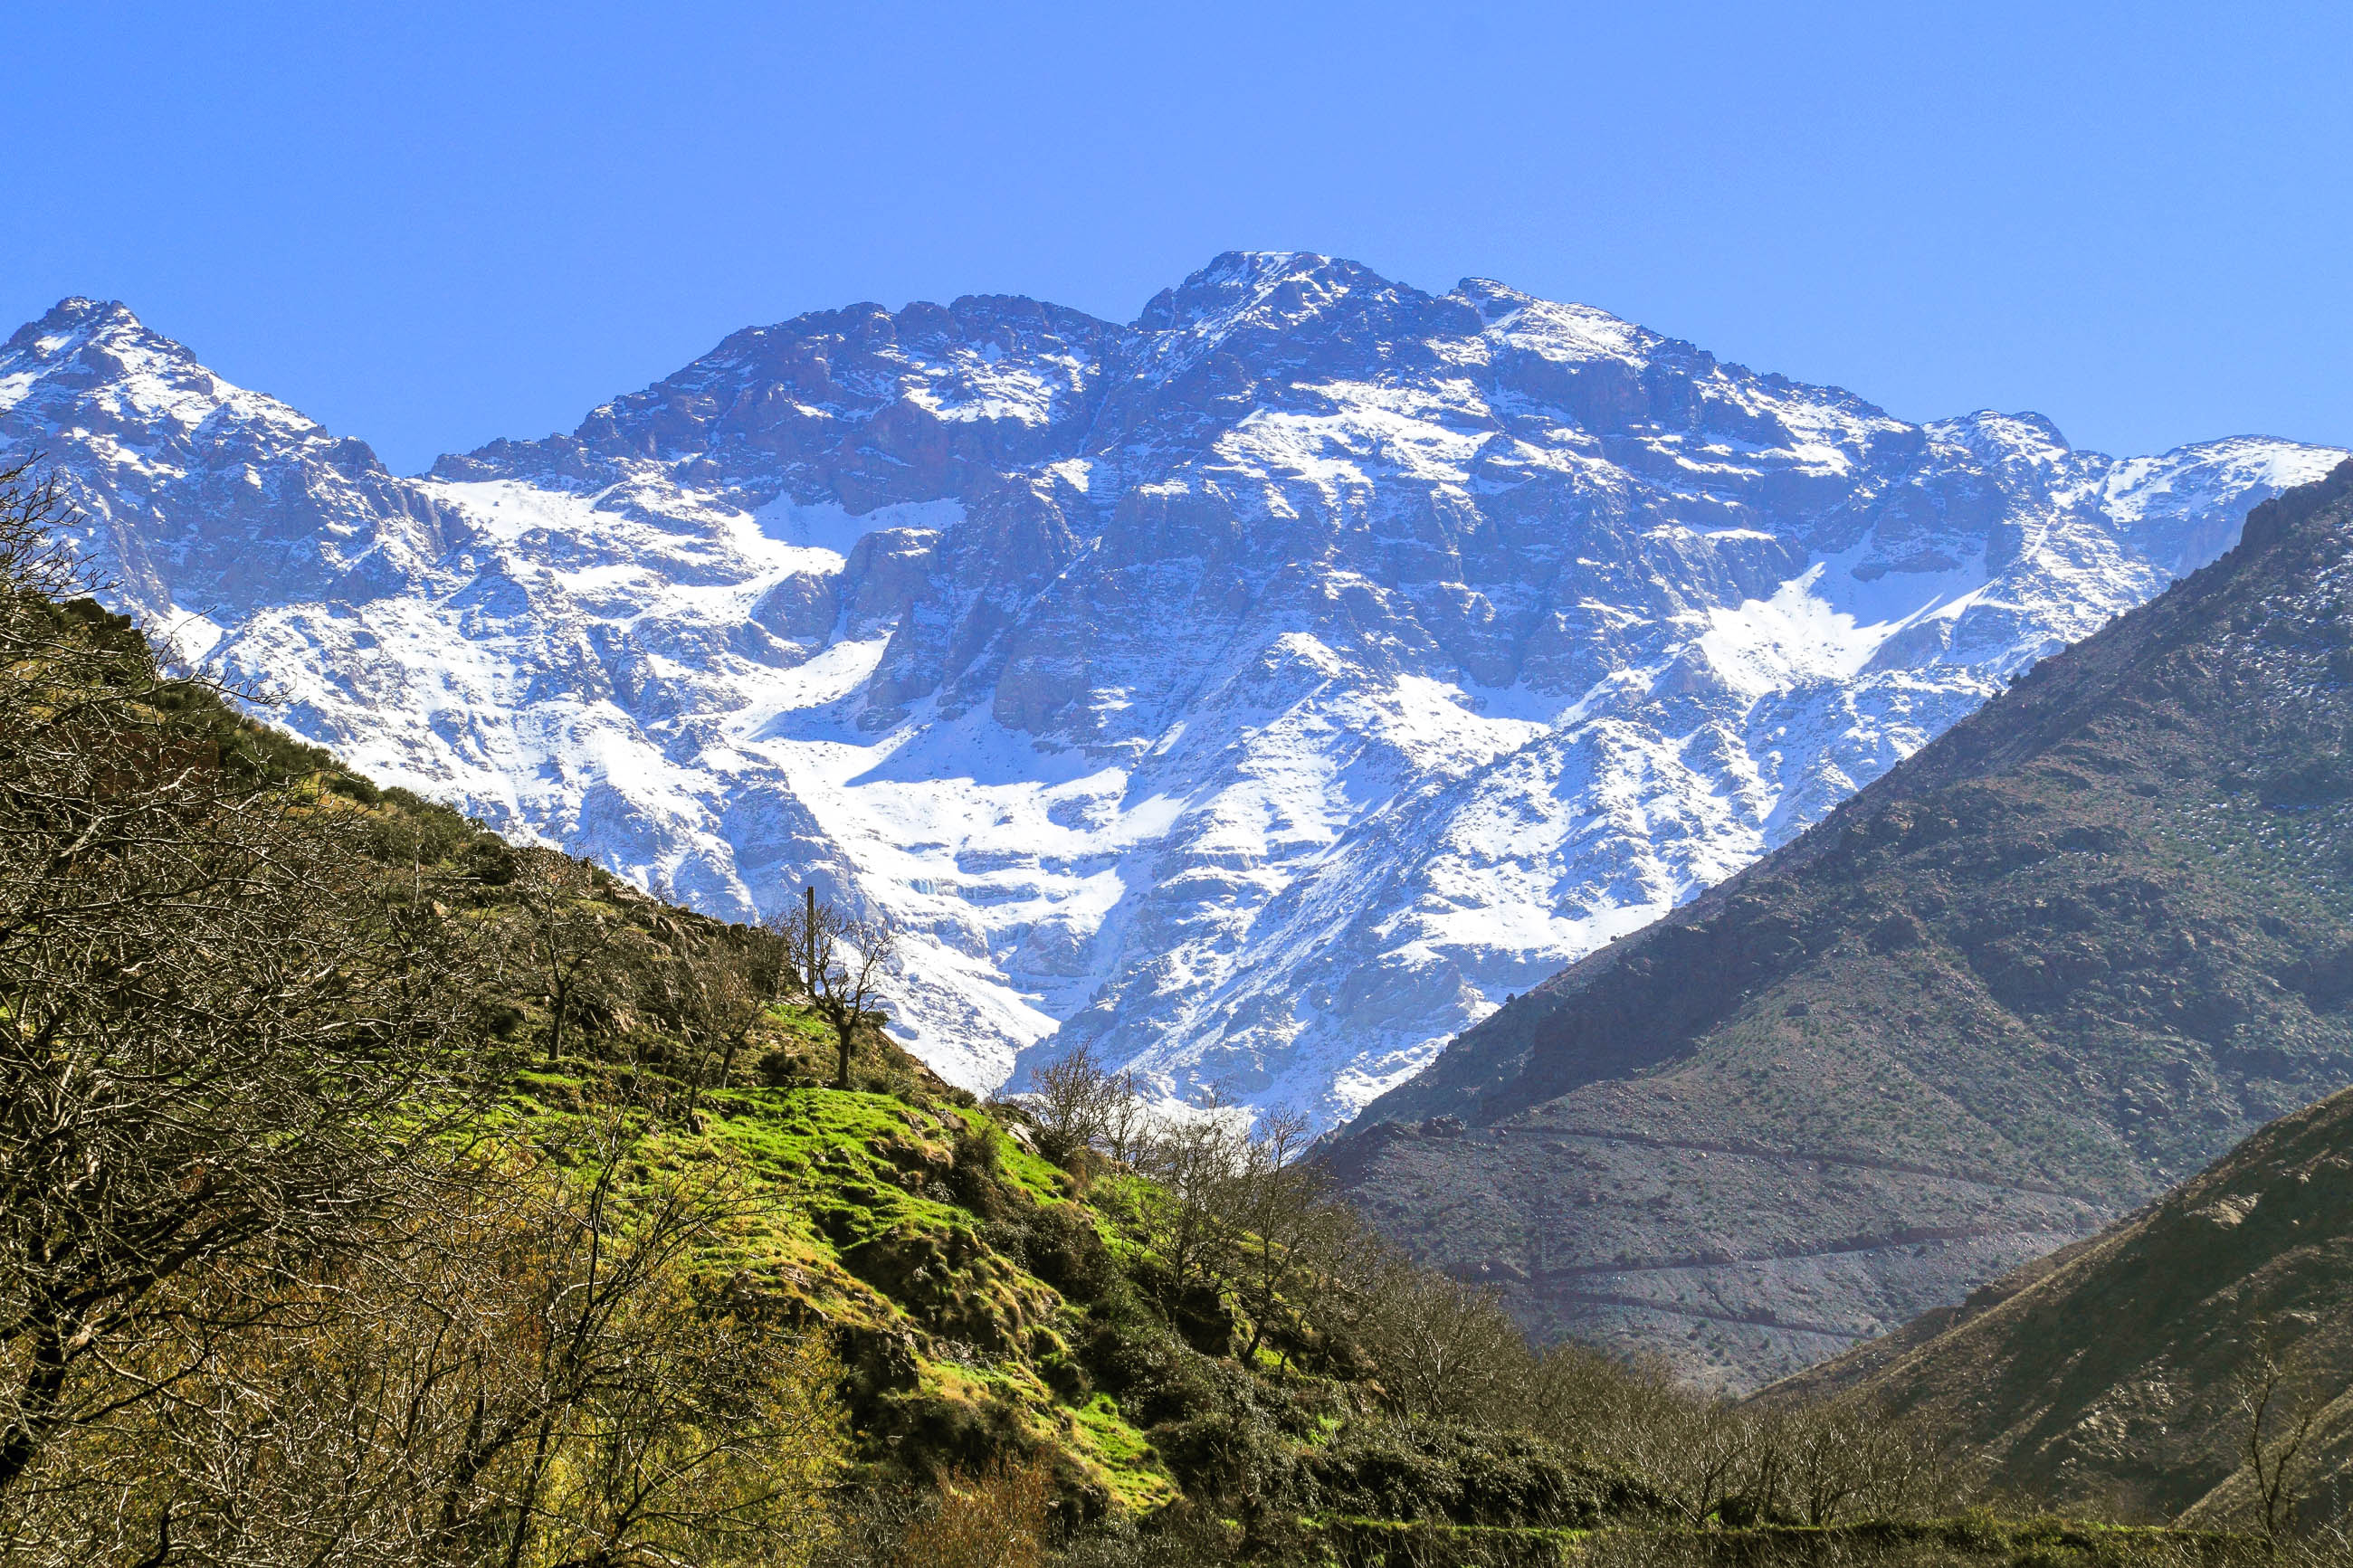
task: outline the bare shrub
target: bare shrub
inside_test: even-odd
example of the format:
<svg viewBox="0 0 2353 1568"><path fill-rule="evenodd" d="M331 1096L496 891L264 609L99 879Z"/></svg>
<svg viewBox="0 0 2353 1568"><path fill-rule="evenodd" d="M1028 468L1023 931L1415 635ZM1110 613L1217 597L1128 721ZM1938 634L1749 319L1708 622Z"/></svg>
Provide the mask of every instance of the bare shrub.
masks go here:
<svg viewBox="0 0 2353 1568"><path fill-rule="evenodd" d="M164 675L137 633L98 612L51 602L72 577L45 536L58 502L19 469L0 477L0 1494L62 1433L168 1389L176 1371L156 1356L235 1326L202 1321L203 1299L170 1288L188 1269L313 1255L350 1244L377 1210L409 1189L425 1151L470 1108L464 937L455 923L384 879L345 814L224 753L235 730L184 718L206 692ZM82 1376L90 1365L147 1367L131 1385Z"/></svg>
<svg viewBox="0 0 2353 1568"><path fill-rule="evenodd" d="M2316 1425L2327 1401L2315 1394L2295 1357L2282 1357L2261 1346L2236 1377L2233 1394L2243 1425L2242 1449L2254 1493L2255 1520L2267 1541L2275 1546L2294 1531L2306 1471L2306 1449Z"/></svg>
<svg viewBox="0 0 2353 1568"><path fill-rule="evenodd" d="M12 1559L37 1563L188 1563L229 1567L590 1563L795 1565L805 1561L826 1530L824 1498L835 1480L844 1440L823 1342L765 1321L691 1267L728 1222L724 1192L675 1184L624 1189L615 1173L628 1159L628 1135L614 1125L573 1154L578 1177L520 1147L452 1169L435 1193L385 1224L369 1249L293 1267L199 1270L177 1282L182 1293L208 1300L194 1320L242 1319L240 1331L158 1352L174 1372L168 1397L129 1407L57 1448L10 1520Z"/></svg>
<svg viewBox="0 0 2353 1568"><path fill-rule="evenodd" d="M1488 1419L1506 1405L1531 1361L1524 1335L1503 1310L1492 1292L1412 1265L1399 1257L1387 1273L1366 1326L1365 1339L1376 1363L1379 1383L1391 1406L1404 1415L1466 1420Z"/></svg>
<svg viewBox="0 0 2353 1568"><path fill-rule="evenodd" d="M895 1559L901 1568L1036 1568L1044 1561L1056 1489L1050 1467L1042 1463L1020 1464L1002 1461L975 1476L954 1472L943 1483L929 1510L906 1528Z"/></svg>
<svg viewBox="0 0 2353 1568"><path fill-rule="evenodd" d="M1121 1101L1133 1094L1125 1078L1104 1070L1088 1045L1082 1043L1062 1058L1039 1069L1034 1076L1035 1089L1024 1100L1036 1124L1039 1153L1057 1164L1069 1166L1081 1152L1099 1146L1107 1140Z"/></svg>
<svg viewBox="0 0 2353 1568"><path fill-rule="evenodd" d="M520 926L522 952L547 1004L546 1061L553 1067L562 1058L567 1031L584 1022L599 963L617 934L617 925L591 904L596 890L594 868L586 863L549 848L519 851L511 889L524 916Z"/></svg>
<svg viewBox="0 0 2353 1568"><path fill-rule="evenodd" d="M879 1025L885 989L896 970L897 934L886 921L856 916L833 904L821 902L810 887L800 908L771 917L765 927L781 938L798 988L836 1035L838 1058L835 1088L849 1089L855 1030L861 1025Z"/></svg>

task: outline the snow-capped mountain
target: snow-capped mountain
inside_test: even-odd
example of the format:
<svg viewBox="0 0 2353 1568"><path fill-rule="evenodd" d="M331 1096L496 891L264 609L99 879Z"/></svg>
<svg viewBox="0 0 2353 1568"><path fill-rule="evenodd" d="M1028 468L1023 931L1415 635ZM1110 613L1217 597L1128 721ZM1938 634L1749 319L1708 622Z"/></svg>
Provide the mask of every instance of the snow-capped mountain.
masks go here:
<svg viewBox="0 0 2353 1568"><path fill-rule="evenodd" d="M1605 314L1472 279L1435 297L1316 255L1221 257L1124 326L1018 297L844 309L739 332L666 381L594 410L573 435L495 444L406 479L273 399L227 385L119 306L68 300L0 351L0 442L57 461L89 517L82 548L188 657L279 699L278 720L374 773L586 854L667 896L739 919L777 907L807 878L902 925L911 958L895 1030L948 1077L979 1088L1083 1040L1165 1089L1349 1115L1504 1000L1777 846L1981 702L2007 677L2226 549L2249 505L2331 468L2341 451L2241 437L2124 461L2073 449L2040 417L1986 414L1914 426L1847 393L1754 373Z"/></svg>

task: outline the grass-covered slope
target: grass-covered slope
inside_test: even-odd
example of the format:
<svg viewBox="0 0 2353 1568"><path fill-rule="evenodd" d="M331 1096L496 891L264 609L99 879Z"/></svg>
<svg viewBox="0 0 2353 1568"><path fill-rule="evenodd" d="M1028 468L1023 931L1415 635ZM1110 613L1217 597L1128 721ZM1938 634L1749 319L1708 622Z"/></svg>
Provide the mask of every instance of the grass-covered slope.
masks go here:
<svg viewBox="0 0 2353 1568"><path fill-rule="evenodd" d="M2353 468L2258 508L2229 556L2058 657L1780 852L1653 926L1581 962L1460 1038L1425 1074L1371 1106L1333 1157L1352 1194L1379 1224L1435 1264L1501 1284L1531 1330L1649 1344L1693 1373L1749 1385L1836 1353L2099 1226L2193 1172L2253 1129L2353 1079Z"/></svg>
<svg viewBox="0 0 2353 1568"><path fill-rule="evenodd" d="M777 975L778 938L671 907L550 850L519 847L445 807L371 783L189 685L170 693L175 722L211 764L276 785L295 815L336 822L412 903L461 933L460 986L490 1091L485 1132L534 1143L559 1163L614 1151L625 1191L684 1183L726 1216L696 1268L732 1310L821 1334L837 1360L853 1443L842 1506L899 1492L916 1511L944 1481L1018 1468L1047 1476L1063 1529L1182 1528L1185 1540L1272 1560L1312 1548L1326 1527L1559 1531L1651 1515L1655 1494L1623 1470L1509 1425L1426 1411L1401 1425L1395 1377L1293 1284L1263 1324L1248 1320L1233 1289L1175 1276L1152 1221L1171 1195L1129 1165L1080 1147L1050 1163L1030 1113L947 1086L867 1020L858 1030L847 1088L837 1087L836 1037ZM58 612L101 639L136 639L129 624L79 603ZM1229 1251L1250 1246L1227 1216L1202 1213Z"/></svg>
<svg viewBox="0 0 2353 1568"><path fill-rule="evenodd" d="M2310 1413L2312 1431L2287 1464L2287 1490L2304 1500L2306 1513L2334 1515L2353 1458L2353 1090L2274 1122L2148 1210L2062 1254L1983 1288L1967 1301L1764 1393L1767 1404L1857 1393L1926 1419L1979 1454L1996 1485L2063 1504L2114 1506L2202 1523L2243 1526L2259 1519L2261 1487L2247 1447L2250 1395L2259 1395L2269 1366L2279 1374L2263 1435L2270 1456L2280 1456Z"/></svg>

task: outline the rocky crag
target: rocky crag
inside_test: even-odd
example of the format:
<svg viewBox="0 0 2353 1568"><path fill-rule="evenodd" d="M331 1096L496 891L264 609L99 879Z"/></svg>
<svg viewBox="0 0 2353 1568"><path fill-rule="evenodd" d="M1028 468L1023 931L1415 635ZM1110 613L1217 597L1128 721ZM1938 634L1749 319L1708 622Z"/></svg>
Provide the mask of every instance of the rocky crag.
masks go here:
<svg viewBox="0 0 2353 1568"><path fill-rule="evenodd" d="M739 332L668 380L594 410L573 435L492 445L409 479L273 399L227 384L120 306L69 300L0 349L0 447L53 458L91 521L80 542L124 606L173 627L185 657L279 700L278 721L375 775L584 854L657 893L732 919L772 910L805 880L901 923L916 957L893 1029L951 1079L978 1088L1084 1040L1179 1098L1207 1090L1344 1119L1504 1001L1777 847L1979 704L2003 679L2226 549L2248 504L2327 469L2337 452L2242 437L2126 461L2073 449L2042 419L1986 414L1915 426L1843 392L1757 374L1602 313L1473 279L1432 296L1322 256L1224 256L1122 325L1021 298L849 308Z"/></svg>
<svg viewBox="0 0 2353 1568"><path fill-rule="evenodd" d="M1645 930L1583 960L1465 1034L1424 1075L1371 1105L1332 1157L1366 1212L1430 1259L1503 1287L1525 1323L1546 1337L1575 1334L1653 1346L1691 1374L1743 1388L1830 1357L2105 1225L2188 1177L2255 1128L2353 1081L2353 463L2252 513L2241 545L2151 603L2054 658L1773 855ZM2078 1321L2077 1346L2105 1331Z"/></svg>

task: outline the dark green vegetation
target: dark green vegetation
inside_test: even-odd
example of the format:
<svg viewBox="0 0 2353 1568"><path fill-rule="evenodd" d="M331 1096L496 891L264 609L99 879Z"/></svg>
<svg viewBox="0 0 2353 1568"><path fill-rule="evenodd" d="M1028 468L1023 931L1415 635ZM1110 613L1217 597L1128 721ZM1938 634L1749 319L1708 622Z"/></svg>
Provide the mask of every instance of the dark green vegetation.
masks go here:
<svg viewBox="0 0 2353 1568"><path fill-rule="evenodd" d="M1345 1192L1385 1230L1437 1267L1495 1283L1531 1331L1653 1345L1688 1373L1749 1385L1831 1355L2101 1226L2183 1179L2253 1130L2353 1080L2353 468L2255 510L2239 548L2152 603L2057 656L1788 847L1665 920L1581 962L1460 1038L1424 1075L1372 1105L1332 1158Z"/></svg>
<svg viewBox="0 0 2353 1568"><path fill-rule="evenodd" d="M2260 1518L2269 1490L2276 1522L2324 1521L2344 1510L2343 1484L2353 1468L2353 1090L2268 1126L2205 1173L2130 1221L1978 1290L1967 1301L1766 1392L1767 1403L1858 1392L1932 1422L1982 1456L1992 1481L2015 1493L2156 1517L2242 1523ZM2255 1405L2268 1400L2260 1454L2249 1447Z"/></svg>

